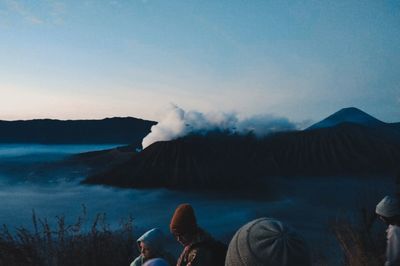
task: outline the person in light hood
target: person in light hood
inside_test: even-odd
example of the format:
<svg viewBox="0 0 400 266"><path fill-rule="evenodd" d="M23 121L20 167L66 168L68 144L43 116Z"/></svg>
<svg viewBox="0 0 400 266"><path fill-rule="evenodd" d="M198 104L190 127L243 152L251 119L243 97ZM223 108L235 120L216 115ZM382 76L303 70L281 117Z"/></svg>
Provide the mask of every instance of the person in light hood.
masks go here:
<svg viewBox="0 0 400 266"><path fill-rule="evenodd" d="M376 213L388 226L387 232L387 236L386 259L385 266L400 266L400 202L399 198L390 196L386 196L377 204L376 209Z"/></svg>
<svg viewBox="0 0 400 266"><path fill-rule="evenodd" d="M161 230L157 228L153 228L145 233L137 239L137 244L140 250L140 254L129 266L140 266L144 265L146 261L156 258L162 258L166 260L170 265L174 265L175 261L173 257L169 253L165 251L164 247L165 241L165 237Z"/></svg>

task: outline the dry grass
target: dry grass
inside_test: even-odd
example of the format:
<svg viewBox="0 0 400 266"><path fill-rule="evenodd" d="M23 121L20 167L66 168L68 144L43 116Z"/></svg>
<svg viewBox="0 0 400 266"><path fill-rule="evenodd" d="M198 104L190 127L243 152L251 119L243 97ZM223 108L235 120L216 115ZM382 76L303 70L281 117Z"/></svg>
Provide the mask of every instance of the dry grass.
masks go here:
<svg viewBox="0 0 400 266"><path fill-rule="evenodd" d="M385 247L386 243L384 226L377 220L374 212L365 208L362 208L360 217L345 217L339 218L331 224L331 228L343 252L343 265L352 266L380 266L384 264Z"/></svg>
<svg viewBox="0 0 400 266"><path fill-rule="evenodd" d="M64 216L56 217L56 224L52 227L47 219L38 219L34 211L32 215L32 230L21 227L11 231L5 224L0 230L0 265L15 266L25 265L40 266L103 266L128 265L138 254L135 248L132 217L120 222L120 229L111 230L104 214L97 214L92 222L88 223L86 209L83 205L83 212L77 219L75 223L67 225ZM357 217L342 216L331 223L330 227L343 252L342 265L351 266L380 266L384 264L385 238L385 227L376 218L373 211L362 209L361 214ZM323 256L316 256L320 259L314 261L313 265L329 265Z"/></svg>
<svg viewBox="0 0 400 266"><path fill-rule="evenodd" d="M5 225L0 229L0 265L15 266L25 265L40 266L93 266L129 265L135 255L133 247L135 242L133 234L133 227L132 218L122 221L119 229L113 231L107 222L105 214L97 214L93 221L89 225L87 222L87 215L86 208L83 206L82 214L78 217L75 223L67 225L64 216L56 217L57 222L53 229L47 219L38 219L34 211L32 215L32 221L33 229L17 228L14 232L10 232L9 228Z"/></svg>

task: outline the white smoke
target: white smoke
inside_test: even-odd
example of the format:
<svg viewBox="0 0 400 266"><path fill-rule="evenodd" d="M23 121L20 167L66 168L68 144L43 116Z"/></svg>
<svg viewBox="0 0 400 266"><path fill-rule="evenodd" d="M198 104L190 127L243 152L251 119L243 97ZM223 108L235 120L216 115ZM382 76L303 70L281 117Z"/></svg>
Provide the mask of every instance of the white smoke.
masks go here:
<svg viewBox="0 0 400 266"><path fill-rule="evenodd" d="M255 116L242 120L238 124L238 133L246 133L251 132L258 137L263 137L271 133L285 131L297 130L297 126L286 118L267 114L265 115L259 115Z"/></svg>
<svg viewBox="0 0 400 266"><path fill-rule="evenodd" d="M234 113L213 112L211 113L202 113L195 111L186 111L176 105L172 105L166 113L164 118L151 128L151 132L143 139L142 143L143 149L155 142L160 141L167 141L182 137L191 133L202 134L212 131L219 131L242 134L252 133L258 137L262 137L270 133L282 131L294 130L298 127L286 118L278 117L271 115L262 115L254 116L249 118L241 119Z"/></svg>

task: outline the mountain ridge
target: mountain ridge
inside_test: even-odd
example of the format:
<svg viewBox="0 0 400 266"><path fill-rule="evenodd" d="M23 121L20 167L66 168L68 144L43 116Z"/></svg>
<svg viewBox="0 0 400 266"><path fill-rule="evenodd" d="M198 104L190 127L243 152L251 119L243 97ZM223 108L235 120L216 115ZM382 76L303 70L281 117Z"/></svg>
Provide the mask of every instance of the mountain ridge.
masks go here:
<svg viewBox="0 0 400 266"><path fill-rule="evenodd" d="M28 143L51 144L101 144L105 143L122 144L134 144L139 147L143 138L150 132L150 128L157 122L130 117L114 117L112 118L99 119L71 120L43 119L8 121L0 120L0 143Z"/></svg>
<svg viewBox="0 0 400 266"><path fill-rule="evenodd" d="M320 121L312 125L305 130L309 130L330 127L335 126L342 123L353 123L370 127L374 127L378 126L387 125L387 123L379 120L365 112L355 107L347 107L340 110L332 114Z"/></svg>

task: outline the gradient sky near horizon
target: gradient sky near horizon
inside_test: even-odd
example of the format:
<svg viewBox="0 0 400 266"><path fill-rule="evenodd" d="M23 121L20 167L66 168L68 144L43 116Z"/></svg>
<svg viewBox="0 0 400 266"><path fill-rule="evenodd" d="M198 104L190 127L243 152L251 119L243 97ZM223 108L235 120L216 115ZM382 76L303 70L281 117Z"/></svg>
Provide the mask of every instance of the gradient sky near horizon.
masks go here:
<svg viewBox="0 0 400 266"><path fill-rule="evenodd" d="M273 114L286 117L292 121L319 120L344 107L355 106L386 122L400 122L400 1L260 1L232 0L228 1L162 0L89 0L85 1L57 0L25 1L19 0L0 0L0 120L43 118L80 119L128 116L159 120L171 102L186 110L196 110L202 112L234 112L242 116Z"/></svg>

